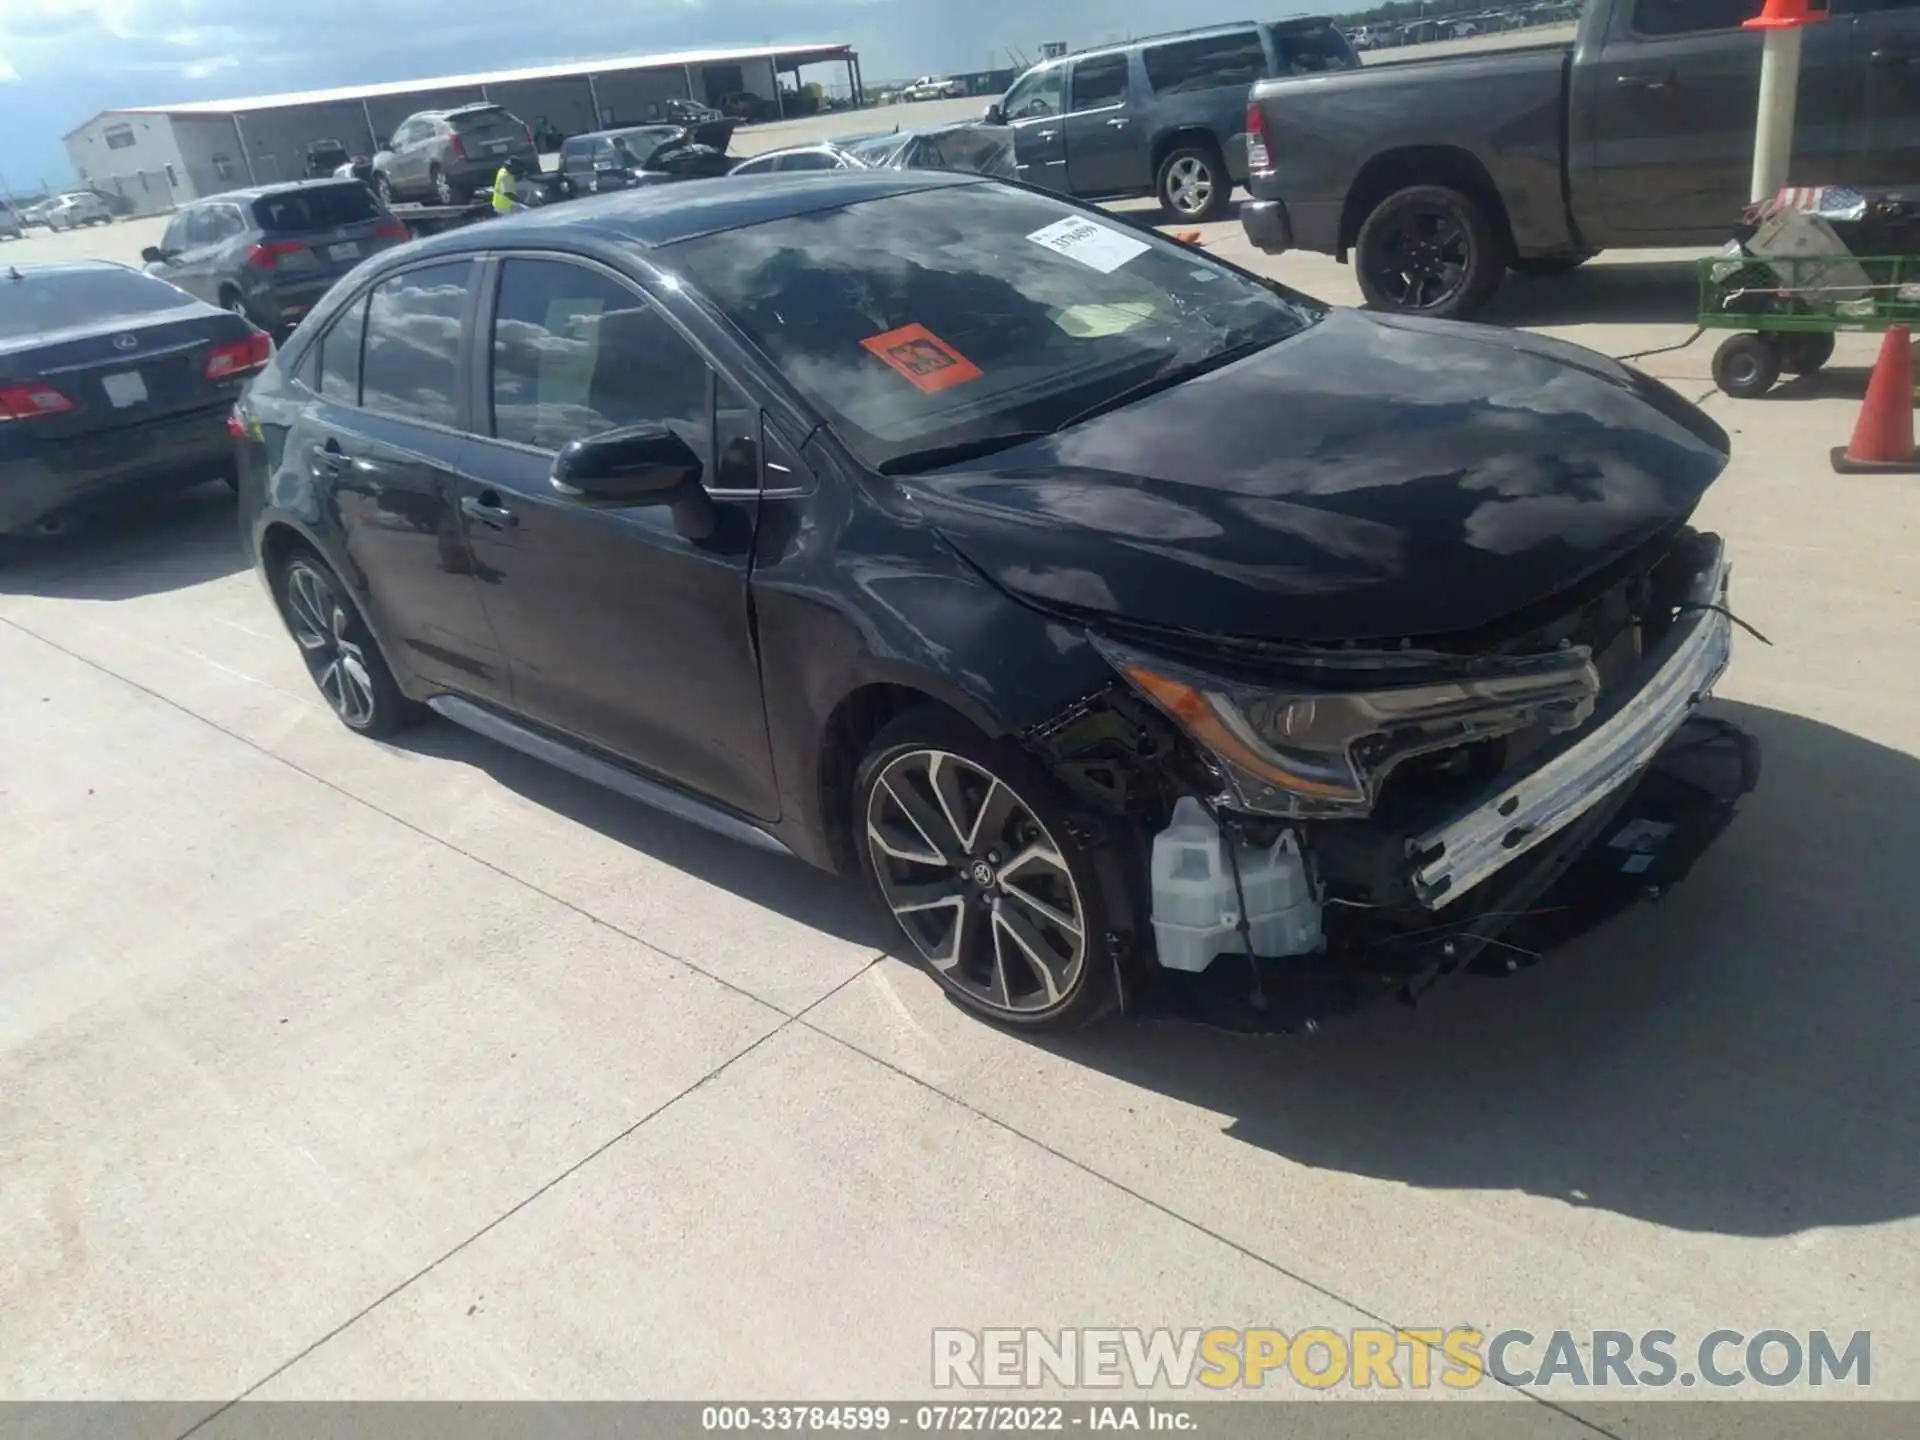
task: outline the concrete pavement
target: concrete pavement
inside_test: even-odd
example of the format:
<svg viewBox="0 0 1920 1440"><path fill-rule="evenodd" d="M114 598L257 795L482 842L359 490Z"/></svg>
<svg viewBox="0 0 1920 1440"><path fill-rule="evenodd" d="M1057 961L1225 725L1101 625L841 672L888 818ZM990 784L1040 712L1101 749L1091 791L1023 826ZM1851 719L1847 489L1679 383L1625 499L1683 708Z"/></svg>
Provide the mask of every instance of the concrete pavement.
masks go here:
<svg viewBox="0 0 1920 1440"><path fill-rule="evenodd" d="M688 829L438 723L393 746L356 740L326 713L231 537L231 500L212 487L8 561L0 579L0 1397L836 1396L926 1393L934 1325L1459 1325L1490 1329L1873 1330L1873 1395L1920 1399L1920 1119L1914 815L1920 814L1920 480L1830 475L1825 456L1853 422L1872 342L1846 339L1831 370L1752 403L1712 391L1706 342L1645 360L1729 427L1736 456L1702 512L1734 548L1736 609L1776 643L1742 642L1718 703L1767 745L1762 789L1684 887L1511 981L1449 983L1415 1011L1387 1005L1309 1039L1233 1040L1172 1025L1116 1025L1063 1041L1023 1042L964 1019L908 964L854 888ZM1689 273L1668 255L1626 255L1505 291L1493 314L1624 355L1686 340ZM1348 271L1317 257L1255 258L1225 221L1204 242L1330 300L1356 299ZM1623 1392L1554 1393L1587 1422L1617 1429Z"/></svg>

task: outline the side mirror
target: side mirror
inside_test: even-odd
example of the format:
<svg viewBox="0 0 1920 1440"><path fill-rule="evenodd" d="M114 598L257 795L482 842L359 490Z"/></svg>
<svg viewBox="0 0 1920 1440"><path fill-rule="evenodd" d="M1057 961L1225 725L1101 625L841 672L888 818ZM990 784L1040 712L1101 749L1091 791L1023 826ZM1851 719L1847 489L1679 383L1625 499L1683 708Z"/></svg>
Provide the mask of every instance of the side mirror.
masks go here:
<svg viewBox="0 0 1920 1440"><path fill-rule="evenodd" d="M559 452L552 467L551 484L556 491L573 498L632 504L668 503L701 480L702 462L686 443L662 425L640 425L605 432L572 441Z"/></svg>
<svg viewBox="0 0 1920 1440"><path fill-rule="evenodd" d="M987 107L983 118L985 123L993 125L1003 125L1007 123L1006 115L1002 105L998 102L994 102Z"/></svg>
<svg viewBox="0 0 1920 1440"><path fill-rule="evenodd" d="M141 257L144 262L152 264L164 263L168 257L158 246L146 246L141 252Z"/></svg>

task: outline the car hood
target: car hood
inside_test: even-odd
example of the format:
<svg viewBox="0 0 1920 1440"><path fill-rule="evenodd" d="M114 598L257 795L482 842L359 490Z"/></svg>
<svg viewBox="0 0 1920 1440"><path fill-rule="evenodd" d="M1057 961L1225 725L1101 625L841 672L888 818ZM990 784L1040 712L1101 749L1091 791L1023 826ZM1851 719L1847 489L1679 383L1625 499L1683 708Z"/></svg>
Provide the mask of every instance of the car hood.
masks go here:
<svg viewBox="0 0 1920 1440"><path fill-rule="evenodd" d="M1660 382L1577 346L1502 329L1336 309L1299 335L1116 411L973 463L895 480L958 551L1006 589L1044 603L1188 631L1298 642L1434 637L1487 625L1573 585L1687 516L1728 459L1725 432Z"/></svg>

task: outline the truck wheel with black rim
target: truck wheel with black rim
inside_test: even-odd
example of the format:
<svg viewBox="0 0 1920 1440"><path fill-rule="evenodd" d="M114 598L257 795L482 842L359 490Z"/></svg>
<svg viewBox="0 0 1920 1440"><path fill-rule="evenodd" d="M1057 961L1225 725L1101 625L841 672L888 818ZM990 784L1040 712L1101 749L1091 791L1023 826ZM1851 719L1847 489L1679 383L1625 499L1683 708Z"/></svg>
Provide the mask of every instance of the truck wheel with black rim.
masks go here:
<svg viewBox="0 0 1920 1440"><path fill-rule="evenodd" d="M1712 372L1716 385L1725 393L1736 398L1756 398L1768 392L1778 379L1782 368L1781 348L1772 336L1756 333L1744 333L1731 336L1720 345L1712 360Z"/></svg>
<svg viewBox="0 0 1920 1440"><path fill-rule="evenodd" d="M1368 303L1373 309L1441 318L1465 318L1481 307L1497 285L1510 259L1505 238L1482 200L1447 186L1425 185L1398 190L1380 202L1361 225L1354 248L1357 279Z"/></svg>
<svg viewBox="0 0 1920 1440"><path fill-rule="evenodd" d="M959 716L931 706L903 712L877 734L856 774L850 812L861 869L930 974L955 1001L977 1016L1016 1030L1055 1031L1084 1026L1114 1007L1120 988L1106 936L1131 933L1123 867L1111 846L1090 844L1058 786L1017 745L989 740Z"/></svg>
<svg viewBox="0 0 1920 1440"><path fill-rule="evenodd" d="M1219 150L1207 145L1190 143L1176 146L1162 159L1156 177L1156 194L1164 210L1175 219L1190 222L1211 221L1224 213L1230 201L1233 182Z"/></svg>

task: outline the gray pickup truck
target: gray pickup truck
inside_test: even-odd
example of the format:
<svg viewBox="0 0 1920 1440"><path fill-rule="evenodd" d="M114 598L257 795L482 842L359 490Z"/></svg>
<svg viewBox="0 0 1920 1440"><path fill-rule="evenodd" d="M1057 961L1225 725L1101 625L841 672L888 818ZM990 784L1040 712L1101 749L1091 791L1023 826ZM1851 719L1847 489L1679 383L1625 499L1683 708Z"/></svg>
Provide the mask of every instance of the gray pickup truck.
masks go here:
<svg viewBox="0 0 1920 1440"><path fill-rule="evenodd" d="M1603 248L1714 244L1728 237L1747 201L1762 37L1740 25L1759 11L1759 0L1589 0L1573 42L1368 65L1360 70L1264 80L1250 91L1248 201L1240 211L1249 240L1269 254L1299 248L1354 259L1361 290L1374 308L1463 317L1485 302L1508 268L1533 275L1568 271ZM1920 182L1920 10L1909 0L1833 0L1830 17L1805 29L1791 184Z"/></svg>

